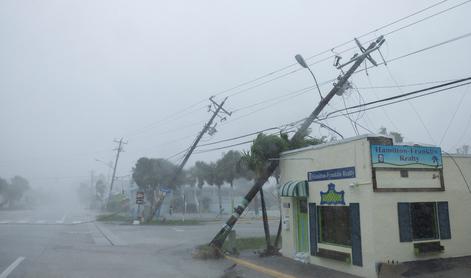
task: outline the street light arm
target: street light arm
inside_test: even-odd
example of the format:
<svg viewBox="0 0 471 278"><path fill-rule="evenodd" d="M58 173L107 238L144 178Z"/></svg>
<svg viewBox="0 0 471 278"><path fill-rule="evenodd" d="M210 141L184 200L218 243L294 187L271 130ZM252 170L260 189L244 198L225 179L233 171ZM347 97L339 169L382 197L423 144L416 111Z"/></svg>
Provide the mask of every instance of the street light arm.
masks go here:
<svg viewBox="0 0 471 278"><path fill-rule="evenodd" d="M323 97L321 93L320 88L318 84L317 80L314 74L310 68L309 65L307 68L311 74L315 82L319 95L322 101Z"/></svg>

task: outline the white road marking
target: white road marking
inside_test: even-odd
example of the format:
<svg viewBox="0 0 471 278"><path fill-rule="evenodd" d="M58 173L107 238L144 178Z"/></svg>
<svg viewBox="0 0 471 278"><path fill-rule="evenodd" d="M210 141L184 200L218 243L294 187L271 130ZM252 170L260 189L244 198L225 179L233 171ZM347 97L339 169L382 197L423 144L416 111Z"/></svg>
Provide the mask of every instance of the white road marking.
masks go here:
<svg viewBox="0 0 471 278"><path fill-rule="evenodd" d="M15 223L24 224L29 222L26 220L20 220Z"/></svg>
<svg viewBox="0 0 471 278"><path fill-rule="evenodd" d="M58 220L54 222L57 224L61 224L65 223L61 220Z"/></svg>
<svg viewBox="0 0 471 278"><path fill-rule="evenodd" d="M4 221L0 221L0 224L9 224L10 222L10 220L6 220Z"/></svg>
<svg viewBox="0 0 471 278"><path fill-rule="evenodd" d="M73 221L72 224L78 224L82 223L82 221Z"/></svg>
<svg viewBox="0 0 471 278"><path fill-rule="evenodd" d="M172 228L177 232L184 232L184 230L182 229Z"/></svg>
<svg viewBox="0 0 471 278"><path fill-rule="evenodd" d="M7 278L10 273L26 258L24 257L19 257L9 266L0 274L0 278Z"/></svg>
<svg viewBox="0 0 471 278"><path fill-rule="evenodd" d="M67 214L64 214L60 221L60 223L64 223L66 218ZM57 221L56 222L57 224Z"/></svg>
<svg viewBox="0 0 471 278"><path fill-rule="evenodd" d="M39 224L43 224L47 222L43 220L39 220L34 223Z"/></svg>

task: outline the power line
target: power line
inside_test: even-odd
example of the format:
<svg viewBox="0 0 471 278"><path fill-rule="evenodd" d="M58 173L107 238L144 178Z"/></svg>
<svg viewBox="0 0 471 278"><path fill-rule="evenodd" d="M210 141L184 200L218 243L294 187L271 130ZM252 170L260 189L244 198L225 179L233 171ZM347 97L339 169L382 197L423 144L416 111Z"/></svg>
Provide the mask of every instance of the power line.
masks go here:
<svg viewBox="0 0 471 278"><path fill-rule="evenodd" d="M353 109L361 107L366 111L393 104L403 102L408 100L422 97L453 89L471 84L471 81L466 83L460 84L430 92L415 96L413 95L423 92L427 91L432 90L438 87L438 86L431 87L416 91L387 98L375 101L370 102L360 106L359 105L348 107L348 109ZM342 116L343 115L336 115L332 116L333 114L341 112L346 109L339 109L328 114L326 117L319 119L321 121L326 119L335 118ZM398 100L392 102L371 107L366 107L373 104L380 103L400 98L407 97L407 96L411 96L410 97ZM350 114L358 113L363 111L363 110L356 110L358 111L353 111L347 112ZM460 80L462 82L471 80L471 77ZM455 81L454 83L459 83ZM439 87L446 86L444 85ZM446 84L449 85L451 84Z"/></svg>
<svg viewBox="0 0 471 278"><path fill-rule="evenodd" d="M423 127L431 140L431 141L435 143L434 139L426 125L422 117L415 107L412 103L408 101L408 103L416 115L420 122ZM387 71L389 76L393 82L398 87L396 87L399 92L403 94L403 90L397 85L399 85L397 81L392 74L387 64L385 64L385 67Z"/></svg>
<svg viewBox="0 0 471 278"><path fill-rule="evenodd" d="M357 38L362 38L401 22L447 2L449 0L443 0L400 18L361 35L357 36ZM297 65L297 63L294 63L284 66L268 73L244 82L238 84L232 87L213 93L212 95L218 96L223 94L240 88L276 74ZM389 35L429 19L457 8L470 2L471 0L468 0L433 14L404 26L395 29L385 34ZM170 118L176 115L178 115L206 101L206 98L205 98L163 118L156 122L150 124L143 128L149 128ZM277 80L301 70L301 68L281 75L248 88L241 90L228 96L233 96L258 87L273 81ZM307 60L309 60L331 52L335 49L345 46L354 41L352 40L348 40L311 56L307 57ZM335 56L333 55L311 64L310 65L325 61ZM341 53L357 48L356 46L340 52Z"/></svg>
<svg viewBox="0 0 471 278"><path fill-rule="evenodd" d="M426 85L437 84L453 81L458 80L456 79L450 79L446 80L434 81L422 82L412 83L393 85L378 85L372 86L374 85L363 87L357 87L357 89L365 90L374 89L395 89L399 87L400 88L413 87Z"/></svg>
<svg viewBox="0 0 471 278"><path fill-rule="evenodd" d="M398 95L374 101L359 105L352 106L337 110L332 112L328 114L323 118L319 119L319 121L323 121L327 119L343 116L347 114L353 114L397 103L429 95L467 85L471 83L471 82L466 83L457 85L447 88L423 94L418 96L414 96L413 95L432 90L441 88L471 80L471 77L469 77L442 84L422 89L411 92ZM277 129L275 128L270 128L247 134L236 137L226 139L215 142L204 144L207 145L211 145L234 140L257 134L268 130ZM247 142L254 142L253 141L248 141L231 145L221 147L212 149L198 151L198 153L208 152L218 150L249 143ZM413 96L409 98L400 100L382 105L369 108L367 106L374 104L380 103L406 97L408 96ZM357 109L358 108L362 108L356 111L350 111L344 114L339 115L335 116L330 116L336 113L353 109ZM373 133L372 131L361 125L358 125L371 133ZM296 122L300 122L306 118L304 118ZM321 122L317 122L315 123L322 124Z"/></svg>
<svg viewBox="0 0 471 278"><path fill-rule="evenodd" d="M220 150L232 147L246 144L251 143L253 143L253 140L248 140L250 141L245 141L243 142L230 145L216 148L208 149L201 150L195 151L195 154L199 154L213 151Z"/></svg>
<svg viewBox="0 0 471 278"><path fill-rule="evenodd" d="M442 143L445 138L452 123L463 102L463 100L466 95L466 93L463 93L459 101L457 106L455 110L454 108L454 112L442 136L439 144L440 147Z"/></svg>
<svg viewBox="0 0 471 278"><path fill-rule="evenodd" d="M396 57L386 61L388 63L389 63L417 54L434 48L453 42L466 38L470 36L471 36L471 32L464 34L457 37L452 38L432 45L415 51ZM385 62L381 62L377 64L379 65L383 65L384 63ZM360 70L356 73L361 72L366 70L364 69ZM372 66L368 66L367 69L372 68Z"/></svg>
<svg viewBox="0 0 471 278"><path fill-rule="evenodd" d="M388 63L394 62L401 59L432 49L453 42L466 38L471 36L471 32L463 35L434 44L418 50L401 55L386 61ZM285 95L290 95L295 93L300 92L300 93L290 97L289 99L279 101L248 113L238 117L234 118L230 122L232 122L238 119L248 116L266 109L272 106L301 95L310 91L305 88L304 89L298 90ZM333 79L323 82L322 85L327 84L336 80L334 77ZM365 71L365 68L357 71L355 74ZM382 62L377 65L384 65L384 62ZM368 66L367 69L374 67L372 66ZM310 86L311 90L315 86ZM226 124L229 122L224 123Z"/></svg>

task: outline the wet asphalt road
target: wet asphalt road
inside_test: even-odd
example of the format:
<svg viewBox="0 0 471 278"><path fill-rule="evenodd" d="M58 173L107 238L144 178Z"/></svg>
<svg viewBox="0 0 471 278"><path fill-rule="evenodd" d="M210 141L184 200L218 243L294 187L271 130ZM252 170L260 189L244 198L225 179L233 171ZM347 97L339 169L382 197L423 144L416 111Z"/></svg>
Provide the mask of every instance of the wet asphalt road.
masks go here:
<svg viewBox="0 0 471 278"><path fill-rule="evenodd" d="M225 260L213 261L199 261L191 258L191 252L194 246L208 242L214 234L221 226L223 222L189 226L150 226L120 225L96 223L92 212L85 210L65 211L53 208L42 208L37 210L9 211L0 211L0 278L13 277L221 277L232 263ZM262 224L257 221L237 225L238 236L263 235ZM244 277L265 277L250 270L238 268L236 273Z"/></svg>

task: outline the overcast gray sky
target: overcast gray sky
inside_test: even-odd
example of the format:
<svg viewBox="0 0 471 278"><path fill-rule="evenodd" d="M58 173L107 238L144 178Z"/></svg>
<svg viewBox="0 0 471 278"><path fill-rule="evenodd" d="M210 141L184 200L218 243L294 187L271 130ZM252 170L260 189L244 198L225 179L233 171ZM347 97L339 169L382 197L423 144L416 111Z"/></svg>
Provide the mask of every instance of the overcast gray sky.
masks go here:
<svg viewBox="0 0 471 278"><path fill-rule="evenodd" d="M114 157L114 140L123 137L128 141L118 167L118 176L129 174L138 157L169 157L189 146L210 115L207 111L208 97L294 63L294 55L301 52L306 58L420 10L438 1L190 1L83 1L29 1L5 0L0 2L0 176L7 179L17 174L27 177L33 185L71 185L87 178L91 169L106 174L106 166L94 160L111 161ZM216 135L203 137L203 144L291 122L306 117L320 100L315 90L267 101L312 85L313 80L307 71L294 66L253 83L217 95L217 100L232 94L224 107L235 112L227 121L218 125ZM375 133L382 126L401 132L407 141L441 145L444 150L453 151L460 145L471 143L470 116L471 88L467 86L457 89L380 109L365 112L358 122ZM365 102L401 93L397 88L372 90L366 87L457 79L471 75L471 38L469 37L368 70L351 78ZM387 36L381 51L387 60L471 32L469 21L471 2ZM465 1L449 0L431 9L362 38L365 46L368 40ZM313 65L312 69L321 83L336 77L340 73L331 66L333 61L330 57L324 62ZM355 135L349 120L341 117L326 122L347 137ZM190 161L218 159L222 151L194 154ZM358 92L351 92L344 97L347 105L359 104ZM312 125L313 136L330 135L329 131ZM344 106L341 97L335 97L328 111ZM206 149L246 141L250 138L199 148ZM239 92L283 74L287 75L249 90ZM311 64L332 54L327 53L307 61ZM339 52L353 46L353 42L332 51ZM357 50L342 53L345 60L350 58ZM320 87L325 94L331 87L330 83ZM402 87L404 93L419 87ZM246 149L247 144L235 148ZM360 127L360 133L368 133ZM378 53L373 56L380 61ZM171 161L178 162L178 156Z"/></svg>

